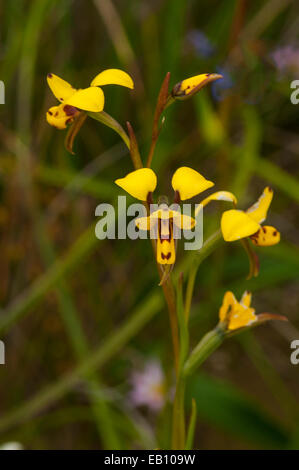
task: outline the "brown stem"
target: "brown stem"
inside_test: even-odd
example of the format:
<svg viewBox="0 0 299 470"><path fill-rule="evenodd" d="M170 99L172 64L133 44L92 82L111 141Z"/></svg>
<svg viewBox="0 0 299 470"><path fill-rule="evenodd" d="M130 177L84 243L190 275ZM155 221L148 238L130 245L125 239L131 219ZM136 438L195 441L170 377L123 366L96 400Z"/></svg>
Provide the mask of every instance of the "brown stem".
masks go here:
<svg viewBox="0 0 299 470"><path fill-rule="evenodd" d="M175 294L173 284L170 277L162 285L163 292L167 303L172 334L172 338L174 354L175 366L176 373L178 372L179 360L179 337L176 306Z"/></svg>
<svg viewBox="0 0 299 470"><path fill-rule="evenodd" d="M179 361L179 336L177 316L176 301L175 291L171 277L169 276L162 285L163 292L166 302L168 310L171 330L172 339L174 355L175 367L176 374L178 373ZM160 281L163 277L163 271L160 265L157 262L157 267L160 279ZM156 257L156 247L155 240L151 240L154 254Z"/></svg>
<svg viewBox="0 0 299 470"><path fill-rule="evenodd" d="M150 148L147 160L147 167L150 168L151 166L153 156L156 145L159 135L160 131L159 126L159 121L162 114L165 108L167 102L169 85L170 75L170 71L166 75L161 87L158 98L154 116L152 135L152 139Z"/></svg>
<svg viewBox="0 0 299 470"><path fill-rule="evenodd" d="M178 372L179 360L179 336L177 319L176 302L175 292L172 281L169 276L162 285L162 287L168 310L171 330L174 355L175 367L176 373ZM135 169L140 168L138 163L131 153L130 153L133 164ZM159 275L161 281L163 277L163 271L160 265L157 263L158 271ZM154 254L156 259L156 247L155 240L151 239ZM149 205L151 201L150 200L145 203L148 214L149 212ZM129 134L130 132L130 126L128 126Z"/></svg>

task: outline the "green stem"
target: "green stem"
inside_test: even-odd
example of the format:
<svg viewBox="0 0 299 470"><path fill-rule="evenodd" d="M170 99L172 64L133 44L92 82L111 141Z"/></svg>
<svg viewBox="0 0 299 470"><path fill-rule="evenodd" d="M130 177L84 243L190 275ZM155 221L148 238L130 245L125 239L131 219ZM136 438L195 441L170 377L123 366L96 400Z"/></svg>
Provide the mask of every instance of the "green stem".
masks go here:
<svg viewBox="0 0 299 470"><path fill-rule="evenodd" d="M173 425L172 448L174 450L183 450L185 447L185 409L184 405L185 391L186 384L184 375L180 374L177 380L176 390L174 403L173 414Z"/></svg>
<svg viewBox="0 0 299 470"><path fill-rule="evenodd" d="M182 370L180 370L177 378L176 391L173 412L173 422L172 445L172 449L180 450L185 449L185 423L184 400L186 381L187 376L189 375L209 357L222 343L225 336L225 332L220 325L215 328L215 329L207 333L201 340L191 353Z"/></svg>
<svg viewBox="0 0 299 470"><path fill-rule="evenodd" d="M183 294L183 276L181 276L178 282L177 293L177 314L179 330L179 343L180 348L179 355L179 374L180 374L187 356L189 347L189 335L187 323L184 315Z"/></svg>
<svg viewBox="0 0 299 470"><path fill-rule="evenodd" d="M111 116L107 113L103 111L96 113L92 112L88 112L88 115L94 119L102 123L116 132L117 132L122 139L126 145L129 150L130 148L130 140L127 134L121 125Z"/></svg>
<svg viewBox="0 0 299 470"><path fill-rule="evenodd" d="M205 336L189 357L185 363L189 341L188 322L192 300L196 275L199 267L203 260L211 254L222 239L221 231L217 231L205 242L201 250L198 251L191 266L188 279L185 303L183 307L182 292L182 279L178 279L177 306L177 313L179 324L180 339L179 350L179 367L177 377L176 391L173 412L172 449L185 449L185 418L184 405L185 381L189 368L194 368L198 361L203 360L218 346L218 336L214 337L211 333Z"/></svg>
<svg viewBox="0 0 299 470"><path fill-rule="evenodd" d="M167 304L168 310L171 329L173 346L175 367L176 373L178 373L180 352L179 351L179 335L177 314L175 292L174 287L170 276L162 285L163 293ZM159 271L160 274L160 268ZM162 273L161 276L162 279Z"/></svg>
<svg viewBox="0 0 299 470"><path fill-rule="evenodd" d="M196 256L193 257L193 262L190 268L187 285L186 294L184 314L187 321L188 322L191 306L194 288L195 282L196 277L198 269L201 264L216 248L220 244L223 239L220 229L209 237L204 243L201 249L196 252Z"/></svg>
<svg viewBox="0 0 299 470"><path fill-rule="evenodd" d="M196 401L192 398L192 407L190 420L186 439L185 450L191 450L193 446L194 436L196 424L197 409L196 405Z"/></svg>
<svg viewBox="0 0 299 470"><path fill-rule="evenodd" d="M184 315L187 323L189 319L192 300L195 282L196 277L199 265L195 264L191 267L188 279L186 291Z"/></svg>
<svg viewBox="0 0 299 470"><path fill-rule="evenodd" d="M189 375L207 359L222 343L224 339L225 333L221 327L218 326L204 336L193 350L185 363L183 374L186 378Z"/></svg>

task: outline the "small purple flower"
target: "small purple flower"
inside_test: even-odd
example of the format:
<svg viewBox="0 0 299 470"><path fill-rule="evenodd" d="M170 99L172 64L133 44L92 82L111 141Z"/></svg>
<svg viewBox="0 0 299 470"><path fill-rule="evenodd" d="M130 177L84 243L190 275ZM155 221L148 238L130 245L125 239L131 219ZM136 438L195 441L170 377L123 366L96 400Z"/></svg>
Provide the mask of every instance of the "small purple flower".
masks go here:
<svg viewBox="0 0 299 470"><path fill-rule="evenodd" d="M201 31L197 29L189 32L187 38L188 40L194 48L199 57L207 58L211 56L215 53L215 48L206 35Z"/></svg>
<svg viewBox="0 0 299 470"><path fill-rule="evenodd" d="M291 73L295 74L299 74L299 47L292 45L288 45L275 49L270 55L270 57L281 74L286 74Z"/></svg>
<svg viewBox="0 0 299 470"><path fill-rule="evenodd" d="M159 411L164 405L166 397L165 388L165 378L160 363L154 359L145 364L143 371L139 372L133 372L131 379L132 389L130 395L130 401L135 406L145 406L154 411Z"/></svg>
<svg viewBox="0 0 299 470"><path fill-rule="evenodd" d="M230 72L227 67L217 67L215 71L223 76L224 77L220 80L215 81L211 85L211 89L212 95L216 101L222 101L229 93L228 89L229 90L234 87L234 82Z"/></svg>

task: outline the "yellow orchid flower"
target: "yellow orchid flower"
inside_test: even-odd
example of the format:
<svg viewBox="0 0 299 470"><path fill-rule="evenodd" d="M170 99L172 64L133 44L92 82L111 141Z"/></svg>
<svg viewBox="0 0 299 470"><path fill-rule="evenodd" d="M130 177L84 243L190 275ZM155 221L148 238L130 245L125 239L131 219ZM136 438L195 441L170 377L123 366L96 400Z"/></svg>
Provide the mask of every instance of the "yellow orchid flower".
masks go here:
<svg viewBox="0 0 299 470"><path fill-rule="evenodd" d="M164 203L147 217L143 217L136 219L136 225L141 230L157 229L157 263L173 265L176 257L175 249L174 232L176 228L188 230L194 228L196 222L194 218L182 214L178 211L170 208ZM200 173L193 169L188 167L180 167L173 175L171 184L175 192L174 201L177 205L182 201L189 199L199 194L214 185L214 183L204 178ZM115 180L115 183L131 195L140 200L152 205L152 194L156 188L157 184L157 177L153 170L149 168L142 168L132 172L123 178ZM203 201L204 206L211 200L219 199L232 200L236 198L230 193L224 191L220 191L211 195Z"/></svg>
<svg viewBox="0 0 299 470"><path fill-rule="evenodd" d="M250 326L256 323L262 323L269 320L276 320L287 321L286 317L267 313L256 315L255 313L255 309L251 307L251 303L252 297L250 292L246 291L243 294L240 302L237 301L234 295L231 291L227 291L224 296L222 305L219 311L219 317L220 323L225 324L226 330L231 331Z"/></svg>
<svg viewBox="0 0 299 470"><path fill-rule="evenodd" d="M175 241L174 232L176 228L181 229L190 230L194 227L196 223L195 219L187 215L182 214L178 211L169 208L167 204L163 203L159 206L159 209L151 213L150 216L137 218L135 222L137 227L141 230L154 230L157 234L157 260L159 264L165 264L174 265L176 256L175 249Z"/></svg>
<svg viewBox="0 0 299 470"><path fill-rule="evenodd" d="M257 321L257 317L254 309L250 307L251 303L251 294L245 290L240 302L237 301L233 293L229 291L227 291L224 296L222 305L219 311L219 318L221 323L227 323L227 330L234 330L239 328L248 326Z"/></svg>
<svg viewBox="0 0 299 470"><path fill-rule="evenodd" d="M277 244L280 240L280 232L275 228L271 226L263 226L261 225L266 218L269 207L273 197L273 191L270 187L266 187L257 202L245 211L233 209L234 210L225 211L222 215L221 224L221 228L224 240L230 242L248 237L249 237L256 246L269 246Z"/></svg>
<svg viewBox="0 0 299 470"><path fill-rule="evenodd" d="M133 82L130 76L124 71L116 69L107 69L96 76L92 81L89 87L84 89L76 89L66 81L51 73L47 74L47 81L50 88L54 95L62 104L50 108L46 115L47 120L49 124L60 129L64 129L79 114L79 110L94 112L101 112L104 107L104 93L100 87L109 84L114 84L123 86L131 89L135 88ZM73 110L70 116L70 110Z"/></svg>

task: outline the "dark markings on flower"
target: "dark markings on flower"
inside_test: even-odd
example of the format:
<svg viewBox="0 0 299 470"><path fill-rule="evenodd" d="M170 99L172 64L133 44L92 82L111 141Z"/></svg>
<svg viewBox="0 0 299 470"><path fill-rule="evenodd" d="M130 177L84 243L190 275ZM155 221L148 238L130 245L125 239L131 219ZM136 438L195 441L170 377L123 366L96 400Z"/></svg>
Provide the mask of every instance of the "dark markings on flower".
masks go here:
<svg viewBox="0 0 299 470"><path fill-rule="evenodd" d="M180 90L182 82L182 81L181 81L175 85L172 90L171 94L173 97L183 95L186 93L181 91Z"/></svg>
<svg viewBox="0 0 299 470"><path fill-rule="evenodd" d="M259 235L260 230L258 230L258 231L250 236L250 240L251 239L256 242Z"/></svg>
<svg viewBox="0 0 299 470"><path fill-rule="evenodd" d="M48 75L48 78L52 78L52 73L48 73L47 77Z"/></svg>
<svg viewBox="0 0 299 470"><path fill-rule="evenodd" d="M169 251L166 256L163 252L161 255L162 259L166 259L166 260L170 259L171 255L171 254Z"/></svg>
<svg viewBox="0 0 299 470"><path fill-rule="evenodd" d="M48 114L52 116L54 114L50 111L48 111Z"/></svg>
<svg viewBox="0 0 299 470"><path fill-rule="evenodd" d="M166 241L170 242L171 240L172 227L170 219L167 219L162 222L162 220L159 217L158 223L158 227L159 237L162 244L165 240ZM162 224L163 222L164 227L167 223L168 225L169 233L167 234L163 234L162 236Z"/></svg>
<svg viewBox="0 0 299 470"><path fill-rule="evenodd" d="M65 105L63 108L63 109L67 116L74 116L77 112L78 111L76 107L69 105Z"/></svg>
<svg viewBox="0 0 299 470"><path fill-rule="evenodd" d="M179 191L177 189L175 192L174 199L174 203L176 204L180 204L181 200Z"/></svg>
<svg viewBox="0 0 299 470"><path fill-rule="evenodd" d="M277 236L277 231L275 229L273 232L273 236Z"/></svg>

